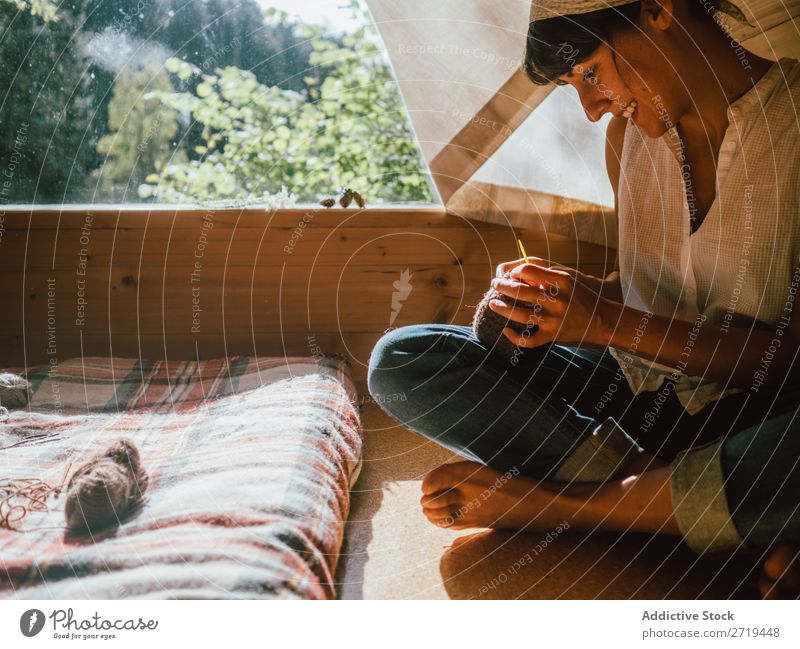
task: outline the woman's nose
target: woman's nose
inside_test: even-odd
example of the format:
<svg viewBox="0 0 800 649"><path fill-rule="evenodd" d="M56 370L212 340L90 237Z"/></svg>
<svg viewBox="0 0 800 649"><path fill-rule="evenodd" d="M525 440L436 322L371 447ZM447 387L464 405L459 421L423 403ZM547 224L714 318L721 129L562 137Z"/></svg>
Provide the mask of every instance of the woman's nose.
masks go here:
<svg viewBox="0 0 800 649"><path fill-rule="evenodd" d="M583 109L588 119L592 122L597 122L609 107L610 101L592 85L588 88L582 88L578 89L579 99Z"/></svg>
<svg viewBox="0 0 800 649"><path fill-rule="evenodd" d="M585 113L588 120L592 122L596 122L611 108L613 103L609 97L607 92L601 92L599 88L594 84L588 83L581 79L577 80L567 78L566 80L569 84L577 93L579 102Z"/></svg>
<svg viewBox="0 0 800 649"><path fill-rule="evenodd" d="M610 98L600 93L591 93L590 95L582 97L582 105L589 120L594 123L601 119L604 114L608 112L613 112L614 105L614 101Z"/></svg>

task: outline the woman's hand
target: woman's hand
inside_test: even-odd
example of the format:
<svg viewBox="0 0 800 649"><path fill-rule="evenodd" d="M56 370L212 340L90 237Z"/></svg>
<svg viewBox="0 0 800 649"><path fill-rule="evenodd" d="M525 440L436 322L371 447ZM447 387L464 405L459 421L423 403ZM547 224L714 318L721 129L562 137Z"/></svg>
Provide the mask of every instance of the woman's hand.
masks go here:
<svg viewBox="0 0 800 649"><path fill-rule="evenodd" d="M593 292L614 302L622 302L622 291L618 272L614 271L605 278L597 277L583 273L573 268L556 263L546 259L529 256L526 262L541 267L564 271L576 281L582 284ZM526 263L525 258L500 264L497 268L496 276L501 277L515 268Z"/></svg>
<svg viewBox="0 0 800 649"><path fill-rule="evenodd" d="M527 263L533 264L540 267L557 269L569 273L573 278L577 278L580 274L577 270L546 259L532 256L528 256L527 259L519 259L503 263L497 266L496 273L496 277L501 278L507 273Z"/></svg>
<svg viewBox="0 0 800 649"><path fill-rule="evenodd" d="M523 262L502 272L510 272L510 278L497 277L491 282L494 289L512 298L532 304L533 308L511 307L512 302L492 301L489 306L492 310L512 321L527 325L537 325L538 329L528 326L522 335L509 328L504 329L504 335L514 344L521 347L534 347L553 342L572 344L587 343L605 345L608 341L604 319L606 300L577 280L575 276L567 270Z"/></svg>

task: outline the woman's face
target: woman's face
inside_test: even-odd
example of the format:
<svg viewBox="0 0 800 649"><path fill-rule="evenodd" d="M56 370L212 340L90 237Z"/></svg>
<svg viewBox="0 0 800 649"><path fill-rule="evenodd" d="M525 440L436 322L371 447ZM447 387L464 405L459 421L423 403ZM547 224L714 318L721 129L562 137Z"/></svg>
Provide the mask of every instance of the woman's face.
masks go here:
<svg viewBox="0 0 800 649"><path fill-rule="evenodd" d="M590 121L595 122L607 113L617 116L626 115L649 137L658 138L677 123L676 72L669 64L664 52L636 30L625 30L632 32L614 39L613 47L603 42L592 55L574 66L570 72L559 77L577 90L581 103Z"/></svg>

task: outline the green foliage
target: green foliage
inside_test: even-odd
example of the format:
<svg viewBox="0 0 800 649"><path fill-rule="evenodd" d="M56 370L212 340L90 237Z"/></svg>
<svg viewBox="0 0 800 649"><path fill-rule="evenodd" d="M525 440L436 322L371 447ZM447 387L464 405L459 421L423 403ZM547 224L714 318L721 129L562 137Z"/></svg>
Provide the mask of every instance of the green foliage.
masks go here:
<svg viewBox="0 0 800 649"><path fill-rule="evenodd" d="M58 7L54 0L3 0L13 5L20 11L26 11L35 16L38 16L45 21L54 21L58 19L57 12Z"/></svg>
<svg viewBox="0 0 800 649"><path fill-rule="evenodd" d="M319 26L302 25L284 12L265 10L257 0L147 0L86 0L64 3L53 0L0 0L0 96L0 168L11 174L2 185L1 203L71 203L146 200L237 204L251 202L282 204L296 200L315 202L347 185L360 192L370 203L432 201L427 179L390 67L380 52L379 39L365 14L364 27L353 34L325 36Z"/></svg>
<svg viewBox="0 0 800 649"><path fill-rule="evenodd" d="M81 14L65 8L60 9L57 19L46 23L43 18L28 11L19 11L16 3L0 1L0 53L2 60L0 72L0 169L6 171L14 161L13 178L8 178L7 199L10 203L48 203L75 202L89 199L92 193L85 187L97 160L91 129L86 127L92 122L93 108L88 89L89 79L85 72L85 59L75 44L75 35L80 26ZM28 131L26 142L16 147L17 132Z"/></svg>
<svg viewBox="0 0 800 649"><path fill-rule="evenodd" d="M156 99L154 93L159 92L171 93L174 89L166 72L159 68L147 68L140 70L125 69L116 80L108 107L108 123L109 133L100 138L97 144L97 151L106 156L103 167L97 172L100 180L100 193L115 200L123 200L128 186L135 192L148 173L162 170L168 161L179 162L185 160L184 152L176 149L177 143L174 139L178 132L178 120L175 112Z"/></svg>
<svg viewBox="0 0 800 649"><path fill-rule="evenodd" d="M316 201L343 186L351 186L372 203L391 201L433 201L405 111L389 66L380 53L373 34L363 27L338 43L323 36L320 27L303 26L301 35L309 40L314 50L308 62L324 72L321 76L310 75L303 80L311 89L304 93L260 83L252 73L233 67L217 68L209 75L195 66L174 58L167 61L167 70L182 81L198 79L193 92L153 92L164 105L202 125L202 143L195 151L201 158L168 164L159 174L151 174L139 189L140 196L167 202L206 202L210 200L258 201L275 195L285 187L303 201Z"/></svg>

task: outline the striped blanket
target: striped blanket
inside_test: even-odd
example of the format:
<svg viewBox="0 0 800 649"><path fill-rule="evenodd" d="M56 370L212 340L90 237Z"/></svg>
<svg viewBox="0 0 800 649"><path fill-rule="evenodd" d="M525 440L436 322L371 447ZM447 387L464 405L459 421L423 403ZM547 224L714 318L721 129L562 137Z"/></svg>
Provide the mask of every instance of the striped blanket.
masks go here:
<svg viewBox="0 0 800 649"><path fill-rule="evenodd" d="M349 486L360 462L361 434L355 394L344 359L326 356L318 358L240 358L174 363L120 359L84 358L19 372L29 381L29 405L0 416L0 480L36 477L53 486L64 485L75 465L116 438L126 437L138 446L149 481L144 507L119 527L92 538L73 538L65 531L64 494L49 496L46 511L29 511L16 530L0 529L0 598L108 599L129 598L334 598L333 578L349 504Z"/></svg>

